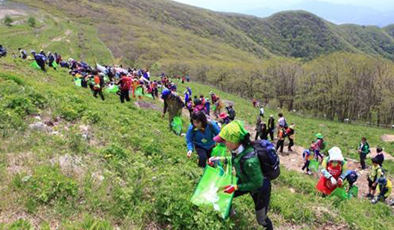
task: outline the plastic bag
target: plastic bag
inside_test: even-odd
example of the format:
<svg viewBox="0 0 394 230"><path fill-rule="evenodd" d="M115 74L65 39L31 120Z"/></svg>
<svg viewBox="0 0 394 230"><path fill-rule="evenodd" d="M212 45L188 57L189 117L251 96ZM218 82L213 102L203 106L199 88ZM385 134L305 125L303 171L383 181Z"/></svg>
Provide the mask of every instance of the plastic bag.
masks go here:
<svg viewBox="0 0 394 230"><path fill-rule="evenodd" d="M119 86L115 85L111 85L113 86L109 86L106 90L107 93L112 93L116 94L119 90Z"/></svg>
<svg viewBox="0 0 394 230"><path fill-rule="evenodd" d="M358 190L359 190L357 186L352 186L349 190L348 195L348 199L353 198L357 198L358 196Z"/></svg>
<svg viewBox="0 0 394 230"><path fill-rule="evenodd" d="M30 66L35 69L41 70L41 68L37 63L35 60L34 62L32 62Z"/></svg>
<svg viewBox="0 0 394 230"><path fill-rule="evenodd" d="M79 78L75 78L75 86L81 87L81 79Z"/></svg>
<svg viewBox="0 0 394 230"><path fill-rule="evenodd" d="M221 144L217 145L212 151L211 156L217 156L219 157L226 156L227 150L226 146Z"/></svg>
<svg viewBox="0 0 394 230"><path fill-rule="evenodd" d="M218 212L223 219L227 219L229 215L231 205L234 194L233 192L231 195L218 190L228 185L235 185L237 182L237 178L232 175L232 167L230 163L227 167L226 171L220 166L213 168L209 166L206 166L204 173L197 187L191 200L192 203L198 206L205 206L203 205L213 206L214 210Z"/></svg>
<svg viewBox="0 0 394 230"><path fill-rule="evenodd" d="M138 96L143 96L143 91L142 87L138 87L135 91L135 96L140 97Z"/></svg>
<svg viewBox="0 0 394 230"><path fill-rule="evenodd" d="M172 122L171 123L172 130L178 135L180 135L182 130L182 121L181 117L177 116L175 117L174 117Z"/></svg>
<svg viewBox="0 0 394 230"><path fill-rule="evenodd" d="M310 168L308 169L315 171L313 172L318 172L319 166L319 162L313 159L310 161L308 168Z"/></svg>
<svg viewBox="0 0 394 230"><path fill-rule="evenodd" d="M341 188L337 187L330 195L330 197L336 196L337 197L341 199L342 200L344 200L348 199L348 195L345 189L343 188Z"/></svg>

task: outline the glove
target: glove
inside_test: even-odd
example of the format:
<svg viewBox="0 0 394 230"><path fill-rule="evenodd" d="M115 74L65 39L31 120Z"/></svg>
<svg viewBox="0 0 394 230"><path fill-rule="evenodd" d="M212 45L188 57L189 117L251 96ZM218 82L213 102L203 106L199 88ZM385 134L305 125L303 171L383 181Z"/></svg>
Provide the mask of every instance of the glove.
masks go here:
<svg viewBox="0 0 394 230"><path fill-rule="evenodd" d="M187 153L187 157L190 158L192 154L192 150L189 150Z"/></svg>
<svg viewBox="0 0 394 230"><path fill-rule="evenodd" d="M229 186L225 186L224 189L224 193L232 194L234 191L238 190L238 189L237 185L227 185Z"/></svg>
<svg viewBox="0 0 394 230"><path fill-rule="evenodd" d="M333 177L331 177L330 180L332 185L335 186L337 184L337 180Z"/></svg>
<svg viewBox="0 0 394 230"><path fill-rule="evenodd" d="M208 164L209 165L212 167L216 164L218 164L220 162L220 158L216 157L211 157L210 159L209 157Z"/></svg>
<svg viewBox="0 0 394 230"><path fill-rule="evenodd" d="M339 187L341 187L343 183L343 181L340 177L337 182Z"/></svg>

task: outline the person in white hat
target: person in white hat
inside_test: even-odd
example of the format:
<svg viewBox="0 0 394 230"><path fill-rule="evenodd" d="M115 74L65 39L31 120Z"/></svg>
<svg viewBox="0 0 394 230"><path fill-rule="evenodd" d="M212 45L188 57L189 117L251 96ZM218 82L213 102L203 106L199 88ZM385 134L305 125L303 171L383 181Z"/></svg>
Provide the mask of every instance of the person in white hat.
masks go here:
<svg viewBox="0 0 394 230"><path fill-rule="evenodd" d="M323 193L323 197L329 195L338 187L342 187L343 182L346 176L347 166L341 151L338 147L334 147L329 150L329 156L324 159L322 165L322 176L319 181L316 187L319 191Z"/></svg>

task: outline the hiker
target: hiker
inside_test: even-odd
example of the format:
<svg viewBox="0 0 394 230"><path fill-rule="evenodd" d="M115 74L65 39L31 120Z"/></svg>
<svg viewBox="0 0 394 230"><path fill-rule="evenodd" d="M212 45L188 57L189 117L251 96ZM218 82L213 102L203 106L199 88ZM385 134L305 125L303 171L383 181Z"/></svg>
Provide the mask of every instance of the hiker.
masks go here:
<svg viewBox="0 0 394 230"><path fill-rule="evenodd" d="M51 67L52 67L56 70L55 64L56 66L55 62L55 58L51 53L50 51L48 54L48 66Z"/></svg>
<svg viewBox="0 0 394 230"><path fill-rule="evenodd" d="M254 97L252 100L252 104L255 109L257 105L258 104L256 99Z"/></svg>
<svg viewBox="0 0 394 230"><path fill-rule="evenodd" d="M41 54L36 54L35 51L32 51L31 54L33 55L34 59L39 67L40 67L42 71L46 72L45 65L46 57L45 57Z"/></svg>
<svg viewBox="0 0 394 230"><path fill-rule="evenodd" d="M217 119L218 117L221 113L222 107L223 109L223 104L219 96L216 97L215 109L214 113L216 117Z"/></svg>
<svg viewBox="0 0 394 230"><path fill-rule="evenodd" d="M207 161L211 156L212 151L215 146L215 141L214 143L213 138L219 134L220 130L216 123L212 121L208 121L206 115L202 112L193 112L191 118L191 123L187 132L186 137L187 148L188 150L187 155L190 159L194 149L196 151L199 159L198 162L199 167L205 168Z"/></svg>
<svg viewBox="0 0 394 230"><path fill-rule="evenodd" d="M287 136L289 140L288 151L291 152L293 151L292 148L294 146L295 132L295 124L291 124L286 130Z"/></svg>
<svg viewBox="0 0 394 230"><path fill-rule="evenodd" d="M227 113L228 111L229 119L232 121L234 121L236 116L236 112L233 107L234 106L230 104L227 108L226 106Z"/></svg>
<svg viewBox="0 0 394 230"><path fill-rule="evenodd" d="M6 49L1 45L0 46L0 59L2 57L6 57L7 53Z"/></svg>
<svg viewBox="0 0 394 230"><path fill-rule="evenodd" d="M124 100L129 101L130 101L129 91L130 91L132 83L132 79L125 73L121 73L121 79L115 84L120 85L119 90L120 88L120 99L121 103L124 103Z"/></svg>
<svg viewBox="0 0 394 230"><path fill-rule="evenodd" d="M199 98L198 99L197 95L195 95L193 101L194 106L196 107L196 106L201 104L201 102Z"/></svg>
<svg viewBox="0 0 394 230"><path fill-rule="evenodd" d="M94 81L93 92L93 96L96 98L98 98L97 95L101 95L100 96L103 101L105 100L104 96L102 92L102 88L104 87L104 81L103 76L96 71L92 74L94 74L94 78L93 76Z"/></svg>
<svg viewBox="0 0 394 230"><path fill-rule="evenodd" d="M205 108L206 114L209 118L210 116L210 109L211 103L209 98L205 98Z"/></svg>
<svg viewBox="0 0 394 230"><path fill-rule="evenodd" d="M56 63L59 64L62 62L62 56L59 54L55 52L55 55L54 53Z"/></svg>
<svg viewBox="0 0 394 230"><path fill-rule="evenodd" d="M215 104L217 100L217 96L212 92L210 92L211 99L213 104Z"/></svg>
<svg viewBox="0 0 394 230"><path fill-rule="evenodd" d="M376 152L377 150L377 155L374 157L377 158L378 162L378 163L380 166L381 168L384 161L384 156L383 149L381 147L377 147Z"/></svg>
<svg viewBox="0 0 394 230"><path fill-rule="evenodd" d="M275 120L273 115L271 114L268 121L268 132L270 136L272 142L273 140L274 142L274 136L275 124Z"/></svg>
<svg viewBox="0 0 394 230"><path fill-rule="evenodd" d="M228 124L230 123L230 121L229 116L225 113L221 113L219 116L219 122L221 125L223 127Z"/></svg>
<svg viewBox="0 0 394 230"><path fill-rule="evenodd" d="M345 180L349 183L348 194L349 192L354 185L354 184L357 180L358 179L358 175L356 171L352 170L348 170L346 173Z"/></svg>
<svg viewBox="0 0 394 230"><path fill-rule="evenodd" d="M192 89L189 87L186 88L186 89L188 92L191 98L192 94Z"/></svg>
<svg viewBox="0 0 394 230"><path fill-rule="evenodd" d="M377 193L379 194L370 202L373 204L375 204L380 201L383 202L391 195L392 189L392 182L384 176L383 176L378 179Z"/></svg>
<svg viewBox="0 0 394 230"><path fill-rule="evenodd" d="M320 133L318 133L315 135L317 139L313 144L313 149L316 160L320 161L319 160L319 156L321 161L322 159L323 161L323 154L322 156L321 151L325 149L325 144L323 135Z"/></svg>
<svg viewBox="0 0 394 230"><path fill-rule="evenodd" d="M25 59L27 58L27 54L26 50L19 48L18 49L18 50L20 54L20 58Z"/></svg>
<svg viewBox="0 0 394 230"><path fill-rule="evenodd" d="M183 84L184 84L186 79L185 76L182 76L182 81L181 79L182 83Z"/></svg>
<svg viewBox="0 0 394 230"><path fill-rule="evenodd" d="M154 99L157 98L158 98L158 84L156 80L154 80L151 84L152 91L152 95Z"/></svg>
<svg viewBox="0 0 394 230"><path fill-rule="evenodd" d="M147 68L144 72L143 70L143 78L149 81L150 79L150 74L148 69Z"/></svg>
<svg viewBox="0 0 394 230"><path fill-rule="evenodd" d="M366 196L366 197L371 199L374 198L376 190L377 185L378 183L378 179L383 175L383 171L380 165L379 166L379 162L378 158L374 157L376 158L372 158L372 166L368 174L368 184L369 190L368 188L368 193Z"/></svg>
<svg viewBox="0 0 394 230"><path fill-rule="evenodd" d="M188 75L186 75L186 81L189 82L190 82L190 76Z"/></svg>
<svg viewBox="0 0 394 230"><path fill-rule="evenodd" d="M370 153L369 145L365 137L362 137L361 143L359 144L358 148L358 152L360 156L360 162L362 171L363 170L367 169L366 168L365 160L368 153Z"/></svg>
<svg viewBox="0 0 394 230"><path fill-rule="evenodd" d="M302 166L302 171L306 170L306 174L311 175L312 173L309 168L309 166L310 162L314 159L314 155L313 150L311 145L309 148L310 149L306 149L303 151L303 155L304 163L305 161L303 168Z"/></svg>
<svg viewBox="0 0 394 230"><path fill-rule="evenodd" d="M168 110L169 116L168 115L169 121L169 126L171 130L171 124L175 116L181 116L182 112L182 109L184 105L184 103L180 97L171 91L167 89L166 89L164 90L163 90L161 98L164 100L164 105L162 117L164 118L165 115Z"/></svg>
<svg viewBox="0 0 394 230"><path fill-rule="evenodd" d="M287 135L286 136L286 131L284 127L281 125L279 125L278 133L277 135L277 139L276 150L280 149L279 153L283 153L284 144L285 138Z"/></svg>
<svg viewBox="0 0 394 230"><path fill-rule="evenodd" d="M260 137L261 140L268 140L268 132L266 123L262 121L260 116L258 116L256 124L256 129L255 142Z"/></svg>
<svg viewBox="0 0 394 230"><path fill-rule="evenodd" d="M337 187L342 187L344 179L345 179L347 170L346 171L347 166L341 151L338 147L334 147L329 150L329 156L324 159L322 165L322 175L316 187L322 193L324 197L331 194Z"/></svg>
<svg viewBox="0 0 394 230"><path fill-rule="evenodd" d="M261 106L260 109L260 115L263 119L264 117L265 112L263 106Z"/></svg>
<svg viewBox="0 0 394 230"><path fill-rule="evenodd" d="M226 164L231 161L233 167L235 168L236 176L239 179L237 184L228 185L219 189L229 194L234 193L234 198L247 194L250 194L253 199L255 206L255 213L258 224L263 226L266 230L272 230L273 226L271 221L267 215L271 193L271 183L269 179L263 175L262 170L257 152L250 139L250 135L243 126L240 121L234 121L224 127L219 134L213 139L218 143L224 143L233 156L231 158L223 157L211 157L208 164L213 165L219 162Z"/></svg>
<svg viewBox="0 0 394 230"><path fill-rule="evenodd" d="M279 113L278 116L279 117L278 120L278 127L281 125L283 128L287 129L288 127L286 120L282 113Z"/></svg>
<svg viewBox="0 0 394 230"><path fill-rule="evenodd" d="M134 79L132 83L132 97L135 98L136 98L135 94L137 89L139 86L139 81L136 79Z"/></svg>

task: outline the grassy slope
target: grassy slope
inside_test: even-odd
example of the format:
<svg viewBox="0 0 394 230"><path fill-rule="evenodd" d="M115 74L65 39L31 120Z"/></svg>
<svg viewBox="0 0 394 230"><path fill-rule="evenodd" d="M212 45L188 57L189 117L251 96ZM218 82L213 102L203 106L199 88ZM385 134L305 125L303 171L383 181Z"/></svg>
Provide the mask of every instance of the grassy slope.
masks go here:
<svg viewBox="0 0 394 230"><path fill-rule="evenodd" d="M65 0L43 0L34 2L23 0L16 0L47 9L59 9L72 17L82 21L90 22L99 29L99 36L112 51L116 57L123 57L123 62L130 64L136 63L149 66L170 60L194 60L238 62L242 59L244 63L257 62L266 57L279 56L297 57L309 59L337 51L349 51L384 57L392 59L392 48L394 44L394 40L385 33L383 29L357 26L350 30L343 26L337 26L307 12L299 11L279 13L267 18L262 18L240 15L223 14L164 0L140 1L135 0L105 1L81 1L76 4L65 4Z"/></svg>
<svg viewBox="0 0 394 230"><path fill-rule="evenodd" d="M43 74L28 67L29 62L8 58L0 60L0 95L1 123L2 131L0 152L1 200L3 229L21 229L29 223L47 230L50 224L59 223L63 229L112 229L115 225L125 229L160 229L171 226L175 229L256 229L252 201L247 197L234 200L238 215L230 221L224 223L208 209L201 211L190 204L189 200L202 171L196 167L195 161L189 161L185 156L184 139L170 134L165 121L160 118L160 112L140 109L131 104L121 105L116 96L108 94L105 102L94 99L89 91L74 87L65 70ZM332 207L331 200L320 198L314 188L316 181L310 177L283 170L281 178L275 182L271 208L275 225L287 229L290 224L305 229L317 229L333 222L344 223L355 229L393 229L394 225L390 208L381 204L372 207L367 201L354 200ZM360 136L367 135L372 145L378 144L380 135L391 131L303 118L292 114L286 114L289 122L297 123L297 143L307 145L315 132L321 131L326 135L330 145L337 145L347 149L354 148ZM222 92L211 87L192 83L193 92L206 94L212 90L227 99L235 102L239 117L252 124L256 114L249 101ZM31 114L40 114L43 120L54 120L59 117L60 121L55 128L61 135L35 131L27 128L27 124L35 122ZM57 26L50 25L41 35L43 39L35 46L39 47L58 35ZM78 160L72 167L57 164L67 154ZM89 125L91 140L87 141L81 137L80 125ZM26 30L23 26L4 29L8 37L6 42L22 38L9 35L12 30ZM95 38L90 44L105 53L106 48ZM70 56L83 53L78 46ZM66 30L73 30L73 26L65 26L60 33ZM392 152L393 146L380 142ZM99 55L91 50L87 50L94 57ZM107 53L105 60L110 62L111 56ZM33 36L31 31L23 36ZM76 24L74 29L85 25ZM26 220L17 221L18 216ZM277 112L267 110L267 114ZM92 62L93 57L86 57Z"/></svg>

